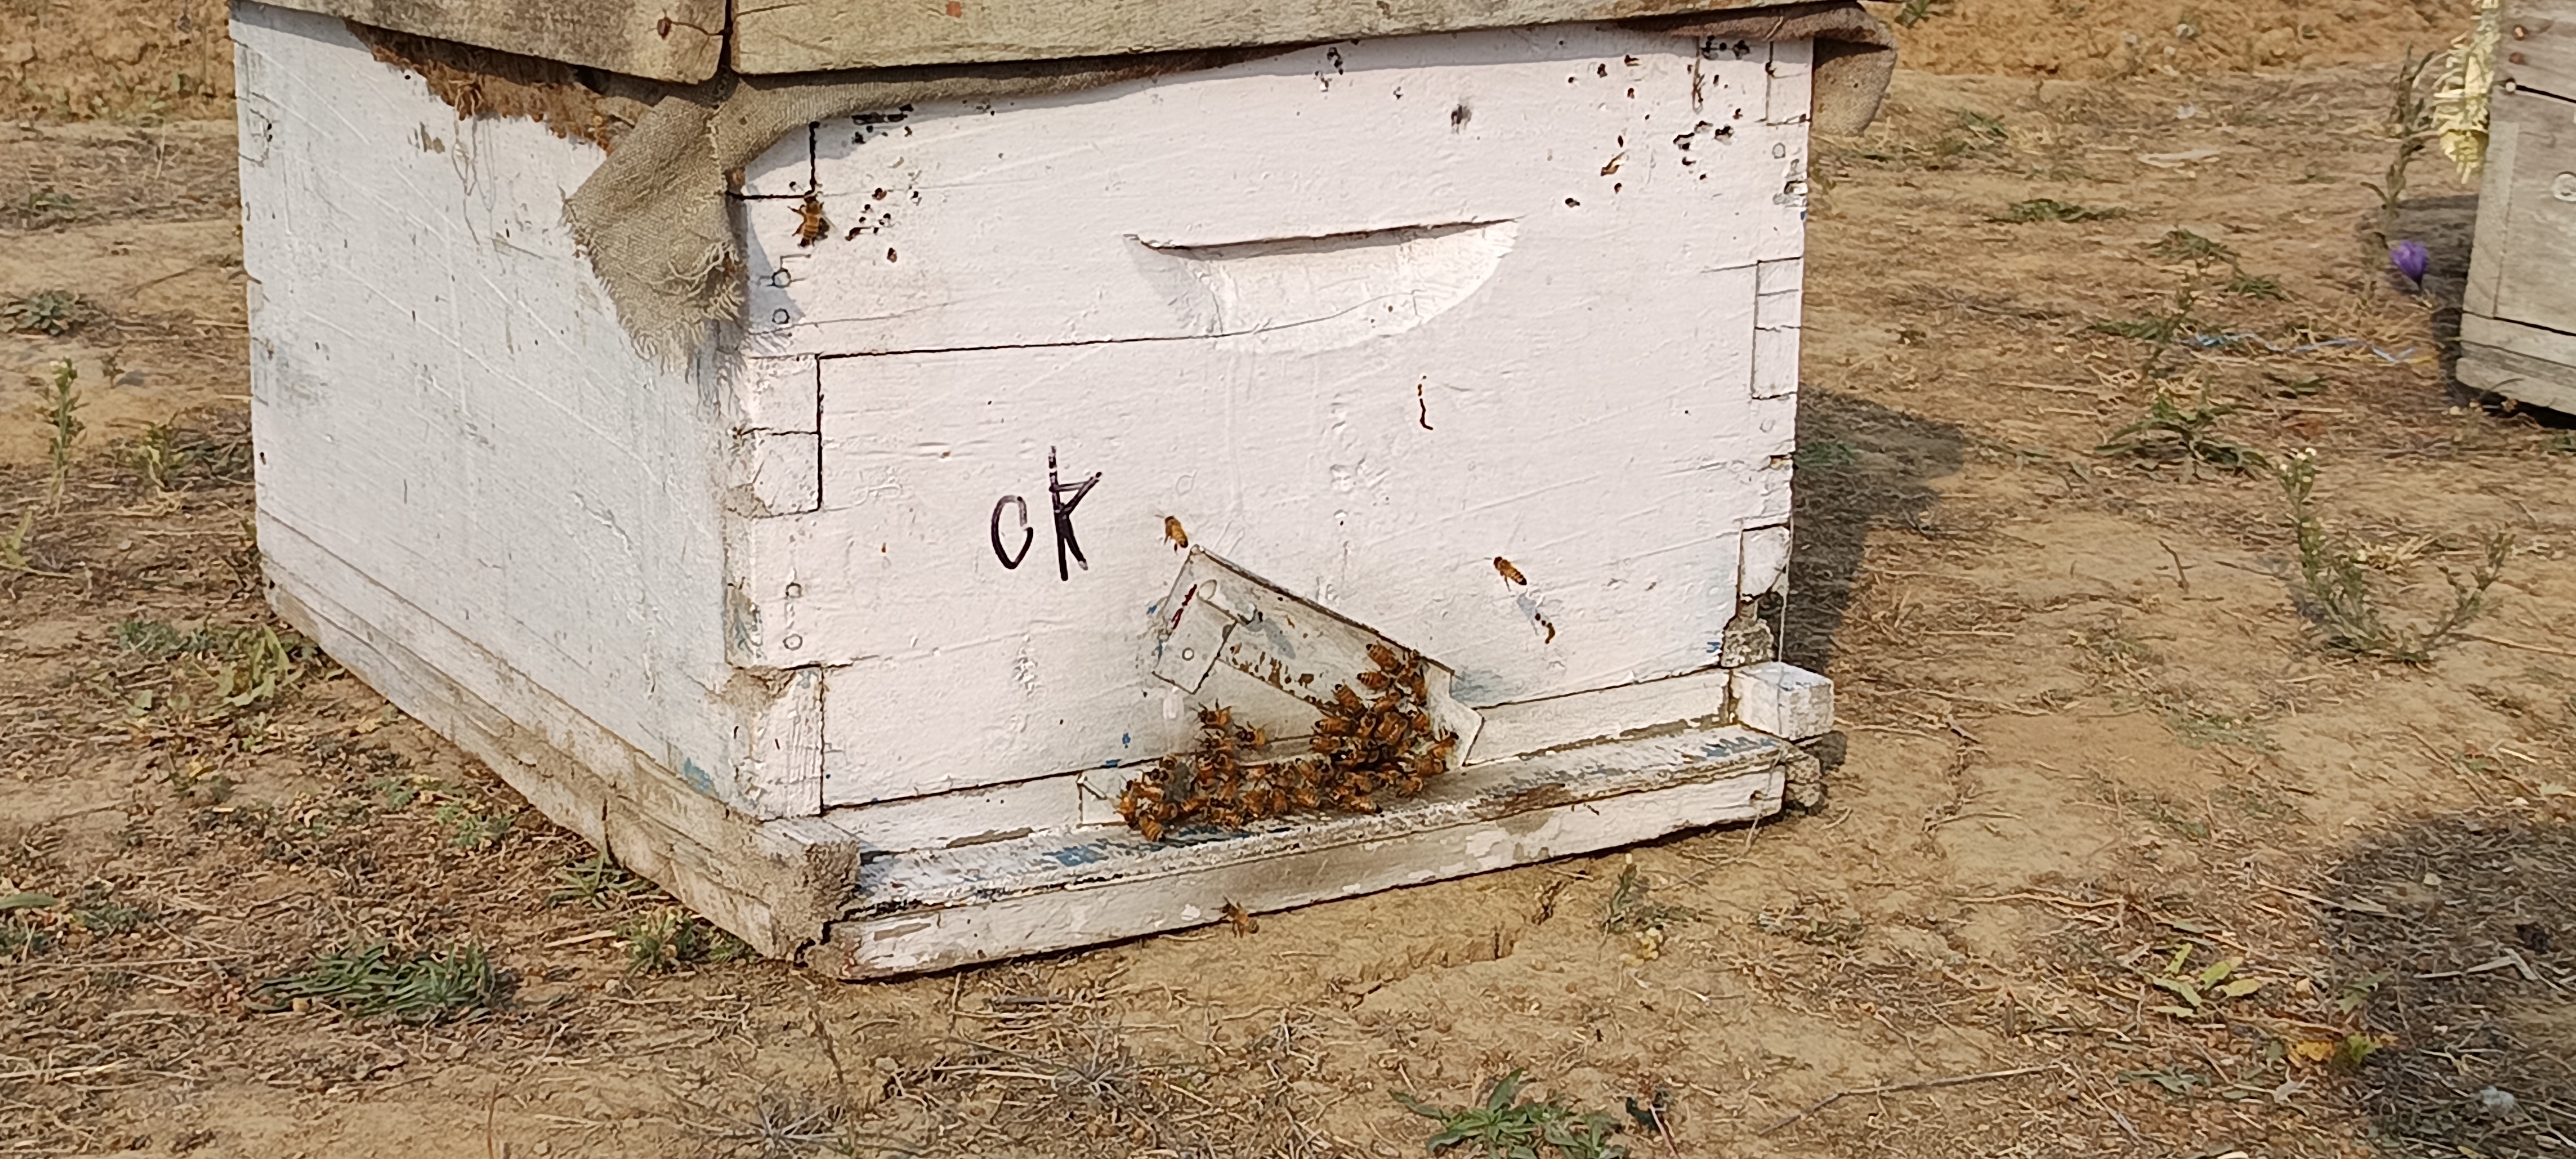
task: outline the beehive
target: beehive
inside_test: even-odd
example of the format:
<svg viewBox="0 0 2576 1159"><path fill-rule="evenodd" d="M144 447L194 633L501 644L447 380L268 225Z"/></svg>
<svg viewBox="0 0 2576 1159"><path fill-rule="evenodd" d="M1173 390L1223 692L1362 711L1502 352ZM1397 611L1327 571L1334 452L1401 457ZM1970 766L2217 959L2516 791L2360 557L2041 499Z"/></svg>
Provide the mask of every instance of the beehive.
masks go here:
<svg viewBox="0 0 2576 1159"><path fill-rule="evenodd" d="M2576 4L2566 0L2508 0L2489 110L2489 143L2481 188L2469 280L2464 295L2456 376L2467 386L2538 406L2576 414L2576 275L2576 131Z"/></svg>
<svg viewBox="0 0 2576 1159"><path fill-rule="evenodd" d="M1830 685L1773 658L1789 543L1806 149L1812 119L1866 120L1888 63L1855 4L1701 14L1639 2L1310 6L1210 20L1190 4L1115 4L1061 18L1038 6L863 6L782 28L778 11L663 13L607 0L494 17L479 4L236 6L261 549L276 606L395 702L485 759L540 809L761 949L852 978L1078 945L1761 817L1813 784L1816 762L1795 744L1830 728ZM1263 774L1312 767L1339 699L1409 721L1404 770L1361 780L1365 799L1272 801L1137 824L1140 770L1186 784L1213 719Z"/></svg>

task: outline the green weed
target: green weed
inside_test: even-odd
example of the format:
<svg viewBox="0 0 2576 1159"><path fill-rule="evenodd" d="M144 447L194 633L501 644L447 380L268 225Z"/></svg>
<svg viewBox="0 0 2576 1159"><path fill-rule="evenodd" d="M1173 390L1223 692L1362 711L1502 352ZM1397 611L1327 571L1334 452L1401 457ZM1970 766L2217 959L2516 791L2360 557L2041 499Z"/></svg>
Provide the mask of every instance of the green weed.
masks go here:
<svg viewBox="0 0 2576 1159"><path fill-rule="evenodd" d="M2269 465L2260 453L2218 435L2215 430L2221 419L2243 408L2230 404L2209 402L2204 395L2192 409L2185 410L2171 392L2159 389L2145 417L2116 431L2095 449L2099 455L2124 455L2171 462L2203 463L2237 473Z"/></svg>
<svg viewBox="0 0 2576 1159"><path fill-rule="evenodd" d="M2196 1020L2213 1016L2224 1003L2249 996L2267 984L2265 979L2241 975L2242 960L2234 957L2220 959L2194 971L2190 966L2193 943L2185 942L2178 945L2159 973L2142 974L2149 985L2166 992L2175 1001L2148 1009L2174 1017Z"/></svg>
<svg viewBox="0 0 2576 1159"><path fill-rule="evenodd" d="M1635 934L1680 923L1697 915L1687 908L1656 903L1651 900L1652 882L1630 861L1623 868L1605 905L1602 922L1604 932L1615 934Z"/></svg>
<svg viewBox="0 0 2576 1159"><path fill-rule="evenodd" d="M2276 751L2278 744L2253 717L2226 714L2202 709L2174 707L2164 711L2165 721L2179 742L2190 748L2203 748L2220 745L2258 752Z"/></svg>
<svg viewBox="0 0 2576 1159"><path fill-rule="evenodd" d="M148 489L158 493L173 490L183 480L191 476L221 479L237 474L244 458L239 448L181 429L170 423L152 423L127 447L127 459Z"/></svg>
<svg viewBox="0 0 2576 1159"><path fill-rule="evenodd" d="M665 906L625 923L617 929L627 948L629 971L637 973L669 973L700 965L727 963L753 957L753 951L744 943L679 906Z"/></svg>
<svg viewBox="0 0 2576 1159"><path fill-rule="evenodd" d="M280 1009L301 998L362 1018L386 1015L414 1023L443 1021L495 1009L506 1000L511 985L483 948L469 944L417 952L400 950L382 941L356 944L319 956L299 972L262 982L253 994Z"/></svg>
<svg viewBox="0 0 2576 1159"><path fill-rule="evenodd" d="M626 871L605 853L562 865L556 872L557 887L548 894L547 901L553 905L579 903L598 909L608 909L658 891L655 885Z"/></svg>
<svg viewBox="0 0 2576 1159"><path fill-rule="evenodd" d="M2040 198L2013 203L2007 206L2005 214L1993 220L2016 223L2043 222L2083 222L2112 219L2126 216L2129 210L2117 207L2089 207L2069 202Z"/></svg>
<svg viewBox="0 0 2576 1159"><path fill-rule="evenodd" d="M59 337L78 329L96 311L87 302L69 291L49 290L36 292L0 305L0 318L7 319L11 331L22 333L40 333L50 337Z"/></svg>
<svg viewBox="0 0 2576 1159"><path fill-rule="evenodd" d="M2499 533L2487 538L2482 560L2464 576L2442 568L2453 595L2448 609L2419 629L2390 625L2377 603L2362 555L2347 540L2329 533L2314 509L2313 494L2317 471L2313 450L2292 456L2277 472L2289 505L2300 558L2295 590L2303 613L2319 626L2330 646L2347 652L2410 664L2421 664L2485 610L2487 592L2498 579L2512 549L2511 537Z"/></svg>
<svg viewBox="0 0 2576 1159"><path fill-rule="evenodd" d="M93 886L71 901L70 916L81 928L95 933L112 934L131 932L149 924L158 916L147 908L117 899L113 890L104 886Z"/></svg>
<svg viewBox="0 0 2576 1159"><path fill-rule="evenodd" d="M38 568L30 545L35 524L36 512L32 506L21 511L17 524L13 530L0 537L0 570L25 574L62 578L67 574Z"/></svg>
<svg viewBox="0 0 2576 1159"><path fill-rule="evenodd" d="M214 719L262 711L278 703L324 664L318 645L291 632L282 634L272 625L206 625L187 631L163 621L129 620L116 625L110 636L125 651L142 659L168 662L168 691L138 690L127 698L132 711L139 715L165 708L183 719Z"/></svg>
<svg viewBox="0 0 2576 1159"><path fill-rule="evenodd" d="M1838 440L1822 439L1800 443L1796 449L1796 465L1810 469L1833 469L1848 466L1857 461L1857 451L1851 444Z"/></svg>
<svg viewBox="0 0 2576 1159"><path fill-rule="evenodd" d="M22 227L32 227L77 219L83 212L83 203L75 196L48 188L29 191L8 207Z"/></svg>
<svg viewBox="0 0 2576 1159"><path fill-rule="evenodd" d="M83 403L75 387L79 375L69 360L58 360L53 367L49 393L44 407L45 417L50 428L49 455L51 466L50 493L58 505L65 488L72 451L85 426L76 415Z"/></svg>
<svg viewBox="0 0 2576 1159"><path fill-rule="evenodd" d="M434 816L436 822L447 830L450 846L461 850L480 851L498 847L507 837L518 819L516 813L484 813L465 801L451 800L440 805Z"/></svg>
<svg viewBox="0 0 2576 1159"><path fill-rule="evenodd" d="M2390 83L2390 114L2384 130L2394 142L2394 154L2380 183L2363 183L2381 197L2374 232L2378 250L2386 251L2406 191L2408 170L2413 160L2436 138L2433 119L2434 99L2422 83L2427 66L2438 56L2434 53L2415 54L2408 48L2403 54L2401 63Z"/></svg>
<svg viewBox="0 0 2576 1159"><path fill-rule="evenodd" d="M1490 1084L1482 1104L1451 1110L1434 1107L1400 1091L1390 1093L1406 1109L1440 1124L1426 1142L1428 1152L1435 1155L1455 1148L1474 1159L1627 1159L1628 1148L1608 1141L1623 1127L1606 1111L1576 1111L1559 1099L1522 1101L1523 1071L1515 1070Z"/></svg>
<svg viewBox="0 0 2576 1159"><path fill-rule="evenodd" d="M1932 16L1949 12L1955 0L1904 0L1892 17L1899 25L1909 28Z"/></svg>

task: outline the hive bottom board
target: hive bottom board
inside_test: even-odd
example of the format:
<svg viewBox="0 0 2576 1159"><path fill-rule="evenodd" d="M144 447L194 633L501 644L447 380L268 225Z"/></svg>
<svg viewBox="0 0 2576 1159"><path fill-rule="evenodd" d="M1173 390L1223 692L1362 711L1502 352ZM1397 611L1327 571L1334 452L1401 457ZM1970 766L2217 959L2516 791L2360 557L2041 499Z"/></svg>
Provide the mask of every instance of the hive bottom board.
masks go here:
<svg viewBox="0 0 2576 1159"><path fill-rule="evenodd" d="M264 518L259 527L272 599L283 615L398 706L483 760L536 807L765 954L803 957L822 973L852 979L931 970L1208 924L1232 905L1256 913L1624 845L1692 828L1776 814L1790 783L1818 776L1815 759L1794 744L1734 725L1687 723L1470 766L1378 814L1287 819L1245 831L1184 830L1155 843L1113 826L1034 834L966 846L879 856L866 850L864 813L758 822L692 790L680 777L285 525Z"/></svg>
<svg viewBox="0 0 2576 1159"><path fill-rule="evenodd" d="M2471 389L2501 395L2523 404L2576 414L2576 336L2525 324L2470 314L2462 317L2460 353L2454 370L2460 382Z"/></svg>

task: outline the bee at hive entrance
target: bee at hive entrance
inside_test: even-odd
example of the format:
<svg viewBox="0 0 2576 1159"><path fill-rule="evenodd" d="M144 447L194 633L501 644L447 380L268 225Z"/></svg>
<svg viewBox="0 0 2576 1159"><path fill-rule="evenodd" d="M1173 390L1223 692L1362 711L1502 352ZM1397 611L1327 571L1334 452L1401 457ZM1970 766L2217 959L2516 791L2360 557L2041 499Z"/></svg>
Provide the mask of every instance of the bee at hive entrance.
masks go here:
<svg viewBox="0 0 2576 1159"><path fill-rule="evenodd" d="M1234 828L1305 809L1374 813L1380 792L1410 798L1447 768L1459 742L1455 731L1440 727L1431 716L1423 660L1410 651L1374 642L1366 648L1373 667L1356 674L1363 691L1337 683L1321 708L1305 753L1278 754L1263 729L1236 723L1230 710L1221 706L1200 709L1197 747L1165 757L1129 783L1117 802L1121 817L1148 840L1158 840L1173 825L1197 822Z"/></svg>

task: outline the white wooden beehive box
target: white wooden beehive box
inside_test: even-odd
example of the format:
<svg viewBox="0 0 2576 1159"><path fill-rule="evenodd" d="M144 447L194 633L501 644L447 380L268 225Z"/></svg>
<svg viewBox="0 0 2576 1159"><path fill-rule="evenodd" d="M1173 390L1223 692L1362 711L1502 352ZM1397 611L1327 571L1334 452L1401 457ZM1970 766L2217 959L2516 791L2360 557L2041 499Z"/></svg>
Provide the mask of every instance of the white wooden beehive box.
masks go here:
<svg viewBox="0 0 2576 1159"><path fill-rule="evenodd" d="M730 338L676 358L639 354L563 222L562 204L603 155L525 119L464 118L329 17L246 3L236 9L262 549L277 605L390 698L487 759L538 807L762 949L858 977L1065 947L1589 850L1772 812L1815 765L1793 742L1830 728L1830 685L1773 660L1771 618L1786 590L1811 43L1699 39L1586 22L1340 41L1068 94L870 109L793 131L738 174L744 316ZM1196 742L1202 709L1218 708L1292 747L1374 644L1420 654L1458 750L1416 796L1144 837L1116 809L1130 777Z"/></svg>
<svg viewBox="0 0 2576 1159"><path fill-rule="evenodd" d="M2468 281L2464 291L2456 374L2463 384L2525 403L2576 415L2576 277L2569 276L2576 259L2576 3L2569 0L2511 0L2506 6L2489 107L2489 134Z"/></svg>

